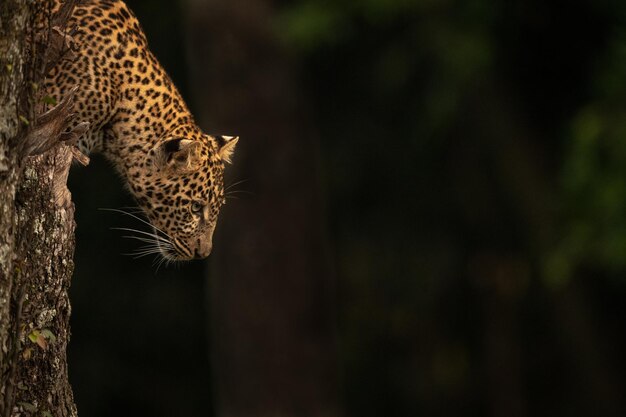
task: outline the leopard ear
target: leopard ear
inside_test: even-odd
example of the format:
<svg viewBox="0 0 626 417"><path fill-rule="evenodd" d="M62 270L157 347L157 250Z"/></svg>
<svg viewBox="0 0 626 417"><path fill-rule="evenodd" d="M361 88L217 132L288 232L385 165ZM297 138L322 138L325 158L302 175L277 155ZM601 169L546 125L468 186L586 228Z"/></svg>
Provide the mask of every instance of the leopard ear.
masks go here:
<svg viewBox="0 0 626 417"><path fill-rule="evenodd" d="M226 162L232 164L232 160L231 159L234 152L235 147L239 139L238 136L221 136L215 136L218 147L218 154L221 159Z"/></svg>
<svg viewBox="0 0 626 417"><path fill-rule="evenodd" d="M158 161L161 168L167 168L179 171L193 171L196 167L198 160L197 150L199 142L187 139L177 138L165 141L160 145L160 149Z"/></svg>

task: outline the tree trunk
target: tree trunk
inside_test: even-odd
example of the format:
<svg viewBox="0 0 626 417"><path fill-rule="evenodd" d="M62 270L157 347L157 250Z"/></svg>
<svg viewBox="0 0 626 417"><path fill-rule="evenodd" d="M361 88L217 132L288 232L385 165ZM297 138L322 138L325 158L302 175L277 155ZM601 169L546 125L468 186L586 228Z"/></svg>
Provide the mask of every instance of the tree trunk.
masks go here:
<svg viewBox="0 0 626 417"><path fill-rule="evenodd" d="M36 90L46 65L46 49L38 46L34 36L35 18L40 19L49 11L49 3L24 0L3 0L0 4L0 416L73 416L77 414L67 376L66 350L69 334L70 305L67 293L73 269L74 237L74 208L65 184L72 159L71 147L58 144L59 134L66 128L71 103L63 102L40 118L34 117Z"/></svg>
<svg viewBox="0 0 626 417"><path fill-rule="evenodd" d="M226 169L232 178L249 180L239 187L251 192L252 196L230 201L223 210L216 232L215 250L211 257L213 268L211 287L212 357L218 417L305 416L337 416L342 414L338 399L338 391L333 299L334 288L325 238L318 175L318 149L297 102L297 92L291 66L274 35L271 24L272 3L264 0L250 0L235 2L189 0L187 4L187 23L193 87L199 118L208 133L241 135L233 166Z"/></svg>

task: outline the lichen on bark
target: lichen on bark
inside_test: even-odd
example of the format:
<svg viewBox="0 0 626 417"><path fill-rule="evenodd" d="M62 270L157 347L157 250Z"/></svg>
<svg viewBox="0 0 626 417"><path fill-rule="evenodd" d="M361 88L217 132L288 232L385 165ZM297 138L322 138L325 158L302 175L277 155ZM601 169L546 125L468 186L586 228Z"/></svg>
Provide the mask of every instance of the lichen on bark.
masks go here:
<svg viewBox="0 0 626 417"><path fill-rule="evenodd" d="M21 315L12 317L19 348L15 355L13 386L19 388L14 391L14 413L30 406L42 413L46 411L56 416L76 416L76 410L67 377L66 349L69 337L69 317L71 312L68 291L73 270L74 234L74 205L57 205L54 191L59 180L65 181L63 170L59 170L60 165L69 169L72 156L67 146L55 152L29 159L23 180L20 184L16 195L17 241L15 287L20 289L13 298L14 305L21 310Z"/></svg>

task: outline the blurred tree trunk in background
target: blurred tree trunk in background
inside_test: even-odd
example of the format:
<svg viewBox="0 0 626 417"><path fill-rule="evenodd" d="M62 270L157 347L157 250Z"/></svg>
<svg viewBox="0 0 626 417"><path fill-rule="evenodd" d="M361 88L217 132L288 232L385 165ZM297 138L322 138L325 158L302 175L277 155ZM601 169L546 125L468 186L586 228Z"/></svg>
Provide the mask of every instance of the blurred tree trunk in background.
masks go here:
<svg viewBox="0 0 626 417"><path fill-rule="evenodd" d="M227 168L233 181L244 179L249 181L237 187L252 192L252 196L230 201L221 215L212 262L214 267L211 286L212 358L218 415L227 417L240 416L341 416L338 394L333 298L334 290L325 239L318 179L318 153L305 118L299 111L294 74L272 30L272 4L265 0L250 0L235 2L188 0L187 12L188 41L197 116L207 133L241 135L233 166Z"/></svg>
<svg viewBox="0 0 626 417"><path fill-rule="evenodd" d="M70 306L67 293L73 270L74 236L74 208L65 184L72 157L70 147L57 145L58 135L43 136L52 125L64 131L71 106L61 104L44 118L35 118L34 96L44 68L50 57L38 43L32 41L33 18L45 12L48 3L23 0L4 0L0 5L0 417L32 415L63 417L76 415L72 391L67 379L66 347L69 335ZM42 153L52 147L56 148L43 155L32 157L27 156Z"/></svg>

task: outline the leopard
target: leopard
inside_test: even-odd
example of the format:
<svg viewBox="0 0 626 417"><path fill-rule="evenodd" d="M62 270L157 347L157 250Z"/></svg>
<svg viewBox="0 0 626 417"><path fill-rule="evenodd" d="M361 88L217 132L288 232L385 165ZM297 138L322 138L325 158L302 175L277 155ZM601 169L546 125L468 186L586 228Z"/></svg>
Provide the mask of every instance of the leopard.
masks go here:
<svg viewBox="0 0 626 417"><path fill-rule="evenodd" d="M71 36L77 55L74 59L61 61L46 73L43 91L54 100L61 99L74 89L75 124L88 122L89 128L79 139L77 145L84 154L101 153L116 168L153 230L138 237L153 244L152 250L165 260L180 261L207 258L211 252L213 237L220 211L225 202L224 181L225 164L231 163L239 136L206 134L199 128L181 95L170 77L149 48L146 36L136 16L122 0L81 0L73 9L67 27L74 28ZM61 8L63 0L52 0L54 13Z"/></svg>

